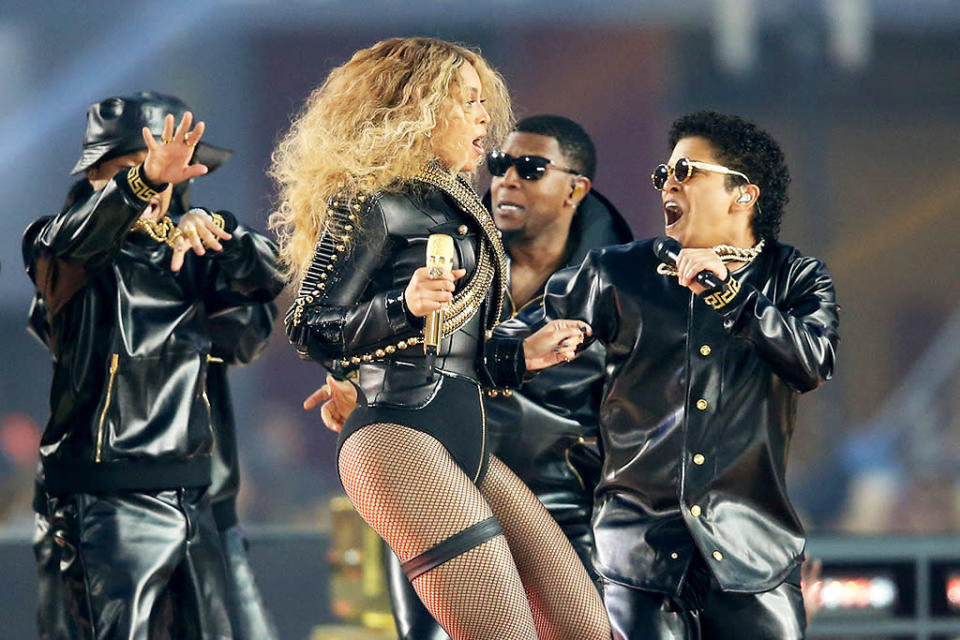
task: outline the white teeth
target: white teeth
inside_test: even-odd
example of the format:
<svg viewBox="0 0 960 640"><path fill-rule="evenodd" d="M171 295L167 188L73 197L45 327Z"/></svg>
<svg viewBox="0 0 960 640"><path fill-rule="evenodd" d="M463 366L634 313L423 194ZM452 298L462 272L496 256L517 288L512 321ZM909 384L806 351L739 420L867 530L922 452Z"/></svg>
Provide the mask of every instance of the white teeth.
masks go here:
<svg viewBox="0 0 960 640"><path fill-rule="evenodd" d="M679 205L675 202L671 201L664 204L664 209L671 211L681 212Z"/></svg>
<svg viewBox="0 0 960 640"><path fill-rule="evenodd" d="M499 209L507 211L518 211L524 209L521 206L513 204L505 203L498 205Z"/></svg>

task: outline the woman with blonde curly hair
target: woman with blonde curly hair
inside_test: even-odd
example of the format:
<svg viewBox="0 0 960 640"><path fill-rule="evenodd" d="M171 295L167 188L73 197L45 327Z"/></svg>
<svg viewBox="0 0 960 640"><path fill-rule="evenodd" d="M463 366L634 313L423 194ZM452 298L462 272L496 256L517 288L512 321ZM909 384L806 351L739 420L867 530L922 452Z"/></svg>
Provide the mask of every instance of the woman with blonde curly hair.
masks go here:
<svg viewBox="0 0 960 640"><path fill-rule="evenodd" d="M272 174L280 186L280 206L272 218L290 274L299 281L299 294L286 319L288 335L302 357L322 362L338 379L349 377L359 389L359 405L342 424L337 464L345 491L363 518L381 535L398 556L419 597L453 639L608 639L610 630L601 601L573 549L538 500L506 466L486 451L482 384L494 387L519 386L525 373L571 358L589 327L574 321L555 321L523 341L491 338L505 290L504 251L492 219L463 175L475 170L488 142L496 145L512 126L510 102L501 77L477 53L441 40L413 38L387 40L358 52L316 89L274 154ZM432 233L453 236L455 270L445 272L424 268L425 250ZM442 309L442 338L435 357L426 357L422 335L425 316Z"/></svg>

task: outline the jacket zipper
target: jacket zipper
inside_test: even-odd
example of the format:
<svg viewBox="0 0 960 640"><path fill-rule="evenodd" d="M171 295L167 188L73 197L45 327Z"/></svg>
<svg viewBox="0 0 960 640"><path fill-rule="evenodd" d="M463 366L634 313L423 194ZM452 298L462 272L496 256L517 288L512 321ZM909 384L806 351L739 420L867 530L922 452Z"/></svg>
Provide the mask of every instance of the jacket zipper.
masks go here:
<svg viewBox="0 0 960 640"><path fill-rule="evenodd" d="M578 436L577 441L569 446L565 450L565 461L567 466L576 477L583 490L586 490L587 488L581 475L572 463L570 456L571 451L574 446L584 444L592 446L597 444L597 438L585 438L582 436Z"/></svg>
<svg viewBox="0 0 960 640"><path fill-rule="evenodd" d="M483 462L485 454L486 434L486 417L482 390L478 385L477 389L478 391L481 413L482 427L480 461L476 476L474 477L473 482L476 483L483 468Z"/></svg>
<svg viewBox="0 0 960 640"><path fill-rule="evenodd" d="M109 379L106 399L105 404L100 417L97 440L95 462L99 464L102 460L102 450L105 419L111 403L112 393L112 389L119 363L119 353L112 354L109 370Z"/></svg>

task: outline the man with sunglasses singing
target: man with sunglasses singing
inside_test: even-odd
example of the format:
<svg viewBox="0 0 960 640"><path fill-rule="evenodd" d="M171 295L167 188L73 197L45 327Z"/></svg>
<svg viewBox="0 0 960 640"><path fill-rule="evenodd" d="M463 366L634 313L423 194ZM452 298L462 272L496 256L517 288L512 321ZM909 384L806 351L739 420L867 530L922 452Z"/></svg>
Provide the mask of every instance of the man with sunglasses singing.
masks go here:
<svg viewBox="0 0 960 640"><path fill-rule="evenodd" d="M499 326L498 332L524 331L542 316L543 291L547 280L559 269L580 264L591 249L632 241L631 231L615 207L592 187L597 157L592 139L576 122L557 115L536 115L520 120L502 148L487 155L487 167L493 177L486 201L503 236L509 262L509 282L502 320L517 319ZM560 525L589 570L593 541L590 525L594 487L599 477L600 457L596 448L599 405L603 388L604 349L598 343L570 363L551 368L524 385L521 391L487 389L485 401L489 447L534 491ZM400 640L440 640L449 638L420 602L392 554L388 554L388 572L391 600ZM352 388L345 388L343 414L353 408ZM325 423L328 419L338 400L325 407ZM336 381L330 381L335 391L341 390Z"/></svg>
<svg viewBox="0 0 960 640"><path fill-rule="evenodd" d="M702 111L676 120L670 133L671 158L653 172L654 187L660 191L667 235L683 246L675 265L654 255L652 240L592 252L573 275L563 272L547 284L545 318L579 318L591 324L594 338L606 346L606 385L599 415L604 464L594 506L595 568L600 575L615 639L796 639L805 636L805 619L799 579L804 549L804 532L787 496L784 476L798 393L814 389L833 375L838 337L838 320L833 283L824 263L777 241L789 176L778 144L766 133L740 118ZM708 289L696 280L705 270L714 284Z"/></svg>

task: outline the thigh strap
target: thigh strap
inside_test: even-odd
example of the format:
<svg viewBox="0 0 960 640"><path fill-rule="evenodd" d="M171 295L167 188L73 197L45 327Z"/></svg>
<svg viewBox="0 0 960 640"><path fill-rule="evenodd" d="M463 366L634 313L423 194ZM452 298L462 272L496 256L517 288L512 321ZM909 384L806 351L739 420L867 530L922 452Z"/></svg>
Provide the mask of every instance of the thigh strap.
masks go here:
<svg viewBox="0 0 960 640"><path fill-rule="evenodd" d="M495 517L492 516L457 533L429 549L402 563L401 567L408 579L412 582L415 578L503 533L501 528Z"/></svg>

